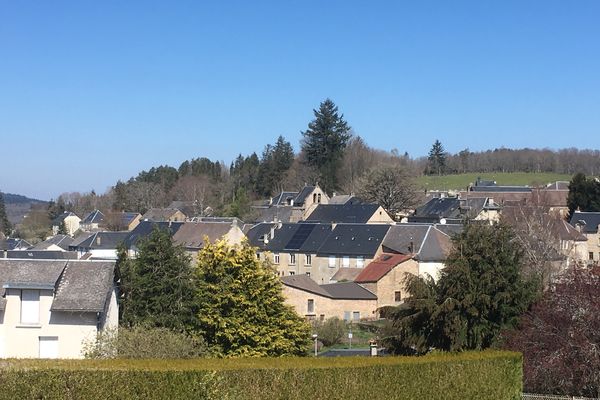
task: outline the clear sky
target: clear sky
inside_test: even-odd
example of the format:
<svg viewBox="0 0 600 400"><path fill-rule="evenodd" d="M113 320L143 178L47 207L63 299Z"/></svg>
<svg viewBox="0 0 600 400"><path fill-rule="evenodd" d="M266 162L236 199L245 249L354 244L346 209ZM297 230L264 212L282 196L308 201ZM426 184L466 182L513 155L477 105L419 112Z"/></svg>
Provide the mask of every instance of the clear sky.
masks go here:
<svg viewBox="0 0 600 400"><path fill-rule="evenodd" d="M352 128L373 147L406 151L412 156L425 155L437 137L451 153L466 148L482 150L498 147L600 148L600 1L383 1L179 1L0 1L0 190L48 199L66 191L104 191L118 179L127 179L142 170L165 163L176 167L187 158L204 156L229 162L239 153L259 152L282 134L298 149L300 137L320 101L329 97L337 104Z"/></svg>

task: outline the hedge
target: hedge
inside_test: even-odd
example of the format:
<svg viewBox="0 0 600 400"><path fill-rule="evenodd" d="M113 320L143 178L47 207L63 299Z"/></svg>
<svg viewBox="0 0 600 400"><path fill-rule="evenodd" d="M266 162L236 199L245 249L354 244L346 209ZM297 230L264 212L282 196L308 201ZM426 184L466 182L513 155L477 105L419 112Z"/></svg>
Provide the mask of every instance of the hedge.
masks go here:
<svg viewBox="0 0 600 400"><path fill-rule="evenodd" d="M5 360L0 362L0 399L175 399L312 399L372 399L520 399L522 388L522 358L519 353L492 351L452 354L437 354L420 357L342 358L214 359L179 360Z"/></svg>

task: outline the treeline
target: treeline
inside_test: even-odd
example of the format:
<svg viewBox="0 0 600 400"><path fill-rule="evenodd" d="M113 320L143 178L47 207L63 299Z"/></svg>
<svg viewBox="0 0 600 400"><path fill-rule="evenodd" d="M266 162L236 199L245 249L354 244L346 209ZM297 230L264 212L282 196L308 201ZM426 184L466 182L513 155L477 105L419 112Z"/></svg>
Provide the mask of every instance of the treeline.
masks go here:
<svg viewBox="0 0 600 400"><path fill-rule="evenodd" d="M53 214L67 208L80 216L95 209L137 211L143 213L153 207L166 207L174 200L193 202L200 214L246 217L251 211L251 201L270 197L282 190L297 190L306 184L319 183L327 192L358 193L362 179L374 170L392 166L400 167L413 177L425 174L487 173L502 172L549 172L569 174L582 173L593 177L600 172L600 150L565 149L556 151L545 149L509 149L505 148L476 152L465 149L455 154L446 153L440 140L434 143L428 157L413 157L396 149L382 150L372 148L359 136L354 134L335 104L327 98L314 112L314 120L310 121L297 150L281 135L260 154L238 155L230 165L203 157L183 161L178 168L166 165L151 168L126 181L119 181L106 193L99 195L95 193L67 193L60 196L52 205L56 210Z"/></svg>

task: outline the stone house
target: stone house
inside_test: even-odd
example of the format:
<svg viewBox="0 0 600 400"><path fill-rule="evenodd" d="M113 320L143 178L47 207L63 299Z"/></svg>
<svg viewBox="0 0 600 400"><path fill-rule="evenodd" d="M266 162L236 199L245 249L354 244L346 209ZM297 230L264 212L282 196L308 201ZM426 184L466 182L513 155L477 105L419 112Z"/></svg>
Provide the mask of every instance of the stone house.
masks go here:
<svg viewBox="0 0 600 400"><path fill-rule="evenodd" d="M350 282L319 285L312 279L306 275L282 276L283 292L286 302L294 308L298 314L310 320L316 320L323 321L332 317L337 317L348 322L357 322L363 319L371 319L376 318L377 296L368 290L354 282Z"/></svg>
<svg viewBox="0 0 600 400"><path fill-rule="evenodd" d="M570 224L576 228L578 232L584 234L587 239L585 249L585 250L580 251L585 254L582 254L582 260L590 264L597 264L600 259L600 212L583 212L575 210L570 220Z"/></svg>
<svg viewBox="0 0 600 400"><path fill-rule="evenodd" d="M52 221L52 229L53 235L58 234L61 225L64 223L66 230L66 234L72 236L76 231L80 229L80 225L81 219L75 214L73 212L65 211L57 217Z"/></svg>

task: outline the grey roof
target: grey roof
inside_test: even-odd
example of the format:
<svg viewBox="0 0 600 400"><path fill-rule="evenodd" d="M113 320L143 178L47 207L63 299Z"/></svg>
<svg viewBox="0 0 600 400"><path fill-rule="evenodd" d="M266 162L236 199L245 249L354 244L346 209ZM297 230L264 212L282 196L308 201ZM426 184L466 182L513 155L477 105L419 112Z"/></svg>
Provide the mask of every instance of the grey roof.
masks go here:
<svg viewBox="0 0 600 400"><path fill-rule="evenodd" d="M347 255L364 256L371 259L374 256L381 245L391 225L383 224L338 224L319 248L317 254L320 255Z"/></svg>
<svg viewBox="0 0 600 400"><path fill-rule="evenodd" d="M129 234L124 241L125 245L129 249L136 245L139 240L147 238L152 232L155 227L159 229L169 230L170 234L173 235L177 232L180 227L183 226L184 222L163 222L145 221L141 221Z"/></svg>
<svg viewBox="0 0 600 400"><path fill-rule="evenodd" d="M183 214L182 210L171 208L152 208L145 213L142 217L145 220L153 221L158 222L162 222L167 221L173 217L177 212L181 212Z"/></svg>
<svg viewBox="0 0 600 400"><path fill-rule="evenodd" d="M246 236L251 246L257 247L262 250L266 250L266 245L263 240L265 234L269 235L271 227L276 226L276 223L258 223L251 228L246 232Z"/></svg>
<svg viewBox="0 0 600 400"><path fill-rule="evenodd" d="M414 214L408 218L409 222L439 222L442 218L448 220L460 220L466 217L473 218L477 217L486 206L488 202L488 198L484 197L470 197L463 199L456 197L441 197L439 198L432 198L423 205L417 208Z"/></svg>
<svg viewBox="0 0 600 400"><path fill-rule="evenodd" d="M376 300L378 296L356 283L352 282L335 283L331 284L319 285L316 282L306 275L295 275L282 277L281 280L284 285L322 296L334 299L363 300Z"/></svg>
<svg viewBox="0 0 600 400"><path fill-rule="evenodd" d="M98 262L76 261L74 262L68 262L56 290L54 300L51 307L51 311L73 311L102 312L105 308L108 297L110 295L113 285L115 263L111 262Z"/></svg>
<svg viewBox="0 0 600 400"><path fill-rule="evenodd" d="M587 212L575 211L572 216L570 222L571 225L575 226L579 225L582 226L582 232L587 233L597 233L600 223L600 212Z"/></svg>
<svg viewBox="0 0 600 400"><path fill-rule="evenodd" d="M173 236L173 241L177 244L181 244L187 249L192 249L196 250L202 248L204 244L204 240L207 236L210 242L214 242L222 238L232 229L233 225L229 222L185 222Z"/></svg>
<svg viewBox="0 0 600 400"><path fill-rule="evenodd" d="M44 241L37 244L30 249L33 250L47 250L50 246L55 245L65 250L68 250L69 245L73 242L73 238L68 235L59 234L49 238Z"/></svg>
<svg viewBox="0 0 600 400"><path fill-rule="evenodd" d="M531 187L523 186L472 186L469 191L476 192L524 192L524 193L533 191Z"/></svg>
<svg viewBox="0 0 600 400"><path fill-rule="evenodd" d="M4 287L9 286L19 288L25 288L38 286L45 287L54 287L64 268L66 261L51 261L4 259L0 259L0 284Z"/></svg>
<svg viewBox="0 0 600 400"><path fill-rule="evenodd" d="M354 282L341 282L339 283L335 283L322 285L320 286L329 293L331 298L335 299L364 300L376 300L377 296L373 293L362 286Z"/></svg>
<svg viewBox="0 0 600 400"><path fill-rule="evenodd" d="M435 227L439 230L447 235L451 238L455 235L459 234L464 230L464 226L461 224L436 224Z"/></svg>
<svg viewBox="0 0 600 400"><path fill-rule="evenodd" d="M58 260L77 259L77 252L73 251L51 250L13 250L11 251L7 251L7 258L18 259L26 259L49 260Z"/></svg>
<svg viewBox="0 0 600 400"><path fill-rule="evenodd" d="M291 205L290 203L295 200L299 193L300 192L293 192L286 191L279 193L277 196L273 197L273 198L270 204L274 206L277 205Z"/></svg>
<svg viewBox="0 0 600 400"><path fill-rule="evenodd" d="M303 206L307 197L315 190L316 186L308 186L308 185L303 187L294 200L294 206Z"/></svg>
<svg viewBox="0 0 600 400"><path fill-rule="evenodd" d="M257 222L267 222L278 221L289 222L291 221L294 209L292 206L273 206L269 207L261 207L253 208L257 215L253 219Z"/></svg>
<svg viewBox="0 0 600 400"><path fill-rule="evenodd" d="M130 232L127 231L123 232L117 232L107 231L105 232L96 232L91 234L82 240L77 242L72 243L69 247L72 250L76 250L80 251L92 249L115 249L130 236Z"/></svg>
<svg viewBox="0 0 600 400"><path fill-rule="evenodd" d="M365 223L372 218L379 208L378 204L355 204L348 203L344 204L319 204L306 219L308 221L328 223Z"/></svg>
<svg viewBox="0 0 600 400"><path fill-rule="evenodd" d="M0 250L8 250L8 251L17 249L18 248L22 248L27 249L31 247L32 246L30 243L23 239L17 238L7 238L3 240L0 240Z"/></svg>
<svg viewBox="0 0 600 400"><path fill-rule="evenodd" d="M449 236L432 225L399 224L391 227L383 242L383 247L401 254L415 254L416 259L422 261L441 261L445 260L452 247L451 240Z"/></svg>
<svg viewBox="0 0 600 400"><path fill-rule="evenodd" d="M177 209L190 218L193 217L202 212L199 208L198 203L193 201L172 201L170 205L166 208L173 209Z"/></svg>
<svg viewBox="0 0 600 400"><path fill-rule="evenodd" d="M63 222L65 218L69 216L73 216L78 217L75 213L68 211L64 211L64 212L56 217L52 222L53 226L58 226Z"/></svg>
<svg viewBox="0 0 600 400"><path fill-rule="evenodd" d="M103 223L105 219L105 215L100 211L99 210L95 210L91 212L79 223L82 224L98 224Z"/></svg>
<svg viewBox="0 0 600 400"><path fill-rule="evenodd" d="M334 195L329 199L328 204L349 204L347 203L354 204L358 204L363 203L361 199L353 195Z"/></svg>
<svg viewBox="0 0 600 400"><path fill-rule="evenodd" d="M332 230L332 224L292 223L261 223L256 225L248 231L247 236L250 244L263 250L267 250L273 252L317 253L319 249ZM270 239L271 228L274 229L274 237ZM267 243L264 243L264 234L268 237Z"/></svg>

